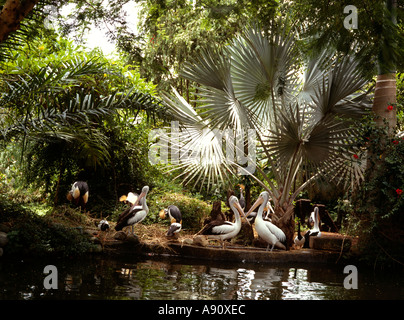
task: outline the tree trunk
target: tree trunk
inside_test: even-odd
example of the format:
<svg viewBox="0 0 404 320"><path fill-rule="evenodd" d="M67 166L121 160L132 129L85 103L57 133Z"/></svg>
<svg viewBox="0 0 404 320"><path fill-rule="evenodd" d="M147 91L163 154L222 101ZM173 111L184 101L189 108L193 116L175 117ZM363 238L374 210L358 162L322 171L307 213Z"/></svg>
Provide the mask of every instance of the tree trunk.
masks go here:
<svg viewBox="0 0 404 320"><path fill-rule="evenodd" d="M7 39L8 35L12 32L17 30L20 26L20 22L32 11L34 7L40 0L27 0L23 1L15 0L7 0L2 9L0 13L0 43Z"/></svg>
<svg viewBox="0 0 404 320"><path fill-rule="evenodd" d="M276 214L281 217L280 218L275 224L284 232L286 237L286 241L285 246L286 246L286 250L290 250L294 242L295 224L293 211L294 213L294 208L293 204L287 204L287 206L286 210L279 208L282 212ZM276 208L275 211L277 211Z"/></svg>
<svg viewBox="0 0 404 320"><path fill-rule="evenodd" d="M397 124L396 107L395 108L396 100L396 78L395 73L387 73L378 75L376 84L374 100L373 104L372 109L376 117L375 121L377 126L381 127L384 126L384 121L387 121L390 133L391 133ZM391 111L388 107L389 105L394 106Z"/></svg>
<svg viewBox="0 0 404 320"><path fill-rule="evenodd" d="M388 125L390 134L392 133L397 124L396 107L396 53L397 39L394 38L395 32L390 28L396 28L397 22L397 0L386 0L386 6L389 16L386 16L383 33L383 45L379 52L378 59L378 74L373 105L372 109L376 117L376 124L379 126L384 126L384 120L386 120ZM394 108L388 108L390 104Z"/></svg>

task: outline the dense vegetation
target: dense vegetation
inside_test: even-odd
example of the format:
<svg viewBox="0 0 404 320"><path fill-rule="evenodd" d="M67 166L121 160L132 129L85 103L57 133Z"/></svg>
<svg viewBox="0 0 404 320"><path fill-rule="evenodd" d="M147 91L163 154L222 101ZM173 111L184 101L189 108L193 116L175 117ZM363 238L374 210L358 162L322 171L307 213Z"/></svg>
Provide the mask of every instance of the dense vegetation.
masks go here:
<svg viewBox="0 0 404 320"><path fill-rule="evenodd" d="M359 30L346 30L343 26L343 4L337 1L301 0L284 3L277 1L172 1L168 0L133 2L141 6L139 32L133 33L124 18L123 7L132 2L127 0L110 0L106 6L100 1L70 1L70 13L63 17L64 1L49 0L45 1L25 1L21 15L7 15L5 9L20 1L2 1L0 23L6 17L15 20L0 32L0 193L0 221L11 225L12 252L81 254L91 249L91 243L75 229L66 227L60 217L69 217L69 223L86 223L77 211L67 207L66 193L75 180L87 180L91 189L87 215L95 218L108 217L114 221L124 207L117 199L130 191L139 192L143 185L150 185L149 203L150 213L144 223L166 223L159 220L158 211L175 202L183 213L185 227L197 231L204 216L208 214L213 200L226 201L226 191L242 183L246 185L248 204L266 187L276 199L276 213L292 213L294 200L309 196L317 202L326 203L334 219L343 210L342 231L360 235L362 258L372 264L403 264L404 222L404 142L402 132L404 126L403 7L394 1L350 1L359 8ZM208 128L259 128L259 146L256 176L240 176L228 162L209 168L192 164L177 166L152 165L147 158L150 146L149 133L156 128L166 129L172 119L180 120L181 129L202 125ZM81 45L83 32L91 22L108 28L108 36L116 42L120 53L114 58L107 57L99 50L90 50ZM380 75L394 77L397 91L387 103L371 106L369 100ZM333 195L322 193L324 180L332 183ZM202 153L215 152L213 144L201 143ZM330 137L328 126L337 127L341 135ZM263 114L278 117L276 121L258 121ZM331 181L335 176L353 178L348 181ZM267 61L261 58L269 52L274 55ZM49 16L60 24L49 26ZM287 227L294 231L294 222L289 219ZM67 40L73 34L77 42ZM348 168L341 174L336 168Z"/></svg>

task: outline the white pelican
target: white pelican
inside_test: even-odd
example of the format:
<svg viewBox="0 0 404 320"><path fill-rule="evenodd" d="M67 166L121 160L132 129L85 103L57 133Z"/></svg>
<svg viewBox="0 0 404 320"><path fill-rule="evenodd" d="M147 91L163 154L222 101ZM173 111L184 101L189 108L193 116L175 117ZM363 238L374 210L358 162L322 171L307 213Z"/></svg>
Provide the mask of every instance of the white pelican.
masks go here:
<svg viewBox="0 0 404 320"><path fill-rule="evenodd" d="M309 242L310 237L314 237L315 236L319 237L321 236L321 232L319 227L320 223L320 220L319 211L318 207L315 207L313 213L312 211L309 220L309 225L313 225L313 228L306 232L305 236L304 237L305 239L304 248L308 248L310 247Z"/></svg>
<svg viewBox="0 0 404 320"><path fill-rule="evenodd" d="M272 220L270 217L270 215L274 213L274 210L269 200L267 204L264 208L264 212L266 212L266 214L264 218L263 217L264 221L267 221L272 222ZM257 212L255 211L253 212L252 212L248 215L247 219L250 223L254 223L255 219L257 215Z"/></svg>
<svg viewBox="0 0 404 320"><path fill-rule="evenodd" d="M220 220L215 220L205 225L203 229L196 234L200 234L207 235L207 239L213 239L220 240L222 244L222 247L224 250L225 246L224 240L231 239L236 236L239 232L241 228L241 215L245 216L245 215L240 205L238 199L234 196L229 197L229 203L230 207L233 211L235 216L235 222L226 221Z"/></svg>
<svg viewBox="0 0 404 320"><path fill-rule="evenodd" d="M174 205L171 205L167 208L160 211L159 215L161 219L165 219L167 215L169 216L171 223L170 227L166 235L168 236L172 236L176 233L179 233L182 227L182 216L180 211L178 207Z"/></svg>
<svg viewBox="0 0 404 320"><path fill-rule="evenodd" d="M79 206L83 209L84 209L89 197L89 188L87 183L83 181L77 181L73 183L72 188L68 193L66 198L70 201L74 201L75 205Z"/></svg>
<svg viewBox="0 0 404 320"><path fill-rule="evenodd" d="M272 245L271 252L275 246L286 251L286 247L280 242L284 242L286 239L284 232L279 228L270 222L263 219L263 214L264 208L268 202L269 195L267 191L262 192L257 200L246 215L248 217L249 214L259 206L258 212L255 221L255 228L259 236L268 243L266 251L268 251L270 245Z"/></svg>
<svg viewBox="0 0 404 320"><path fill-rule="evenodd" d="M295 245L298 246L302 247L303 246L305 242L305 238L301 235L300 224L300 219L298 222L298 233L294 240Z"/></svg>
<svg viewBox="0 0 404 320"><path fill-rule="evenodd" d="M114 230L118 231L122 230L125 226L132 226L132 234L134 234L134 225L142 221L146 216L149 210L149 209L146 203L146 197L149 190L149 186L144 186L141 193L134 204L129 208L122 213L118 218L117 223Z"/></svg>

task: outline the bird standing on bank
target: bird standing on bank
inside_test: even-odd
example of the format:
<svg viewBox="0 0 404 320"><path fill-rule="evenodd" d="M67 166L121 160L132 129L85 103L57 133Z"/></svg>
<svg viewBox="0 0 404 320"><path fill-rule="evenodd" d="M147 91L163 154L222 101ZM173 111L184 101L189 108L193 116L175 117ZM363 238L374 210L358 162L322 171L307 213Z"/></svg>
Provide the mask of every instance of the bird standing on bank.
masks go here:
<svg viewBox="0 0 404 320"><path fill-rule="evenodd" d="M77 181L73 183L71 190L67 193L67 198L69 201L73 201L76 206L80 206L82 210L86 208L85 207L88 201L89 197L89 189L88 184L84 181Z"/></svg>
<svg viewBox="0 0 404 320"><path fill-rule="evenodd" d="M305 238L301 235L300 224L300 220L298 220L298 233L294 240L294 242L297 247L301 247L303 246L305 242Z"/></svg>
<svg viewBox="0 0 404 320"><path fill-rule="evenodd" d="M266 251L268 251L270 245L272 245L271 252L275 246L281 249L286 250L285 246L282 242L286 241L286 236L283 231L272 223L263 219L264 208L267 204L269 199L269 195L267 191L262 192L257 200L250 209L246 215L248 217L251 212L252 212L259 206L255 221L255 228L259 236L268 243Z"/></svg>
<svg viewBox="0 0 404 320"><path fill-rule="evenodd" d="M313 213L312 211L309 220L309 225L313 225L313 228L306 232L304 236L305 240L303 248L309 248L310 246L310 237L319 237L321 236L320 225L320 221L319 208L315 207Z"/></svg>
<svg viewBox="0 0 404 320"><path fill-rule="evenodd" d="M207 239L213 239L220 240L222 244L222 248L224 249L225 245L224 241L232 238L236 236L239 232L241 228L241 216L245 216L244 212L241 207L238 199L234 196L229 197L229 203L230 207L234 213L235 217L235 222L226 221L220 220L216 220L212 221L204 226L196 235L202 234L203 235L207 235Z"/></svg>
<svg viewBox="0 0 404 320"><path fill-rule="evenodd" d="M168 236L172 236L175 234L180 232L182 228L182 216L180 211L178 207L174 205L171 205L167 208L160 211L159 215L161 219L165 219L167 216L170 218L171 224L169 229L166 235Z"/></svg>
<svg viewBox="0 0 404 320"><path fill-rule="evenodd" d="M132 226L132 234L134 234L134 225L144 220L147 215L149 211L146 201L146 197L149 190L149 186L144 186L141 193L134 204L129 208L122 213L118 218L117 223L114 230L118 231L122 230L125 226Z"/></svg>

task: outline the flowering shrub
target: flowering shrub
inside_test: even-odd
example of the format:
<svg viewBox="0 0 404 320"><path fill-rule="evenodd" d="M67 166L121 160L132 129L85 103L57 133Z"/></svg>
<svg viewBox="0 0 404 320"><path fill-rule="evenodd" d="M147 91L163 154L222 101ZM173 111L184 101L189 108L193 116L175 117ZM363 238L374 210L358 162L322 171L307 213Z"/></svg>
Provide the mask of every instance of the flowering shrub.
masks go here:
<svg viewBox="0 0 404 320"><path fill-rule="evenodd" d="M353 198L356 214L360 220L361 227L360 242L363 255L374 264L376 259L380 262L404 261L404 253L402 249L404 242L404 197L402 196L404 187L404 140L395 135L389 135L387 128L380 128L374 127L370 119L362 124L364 132L362 141L358 142L359 147L367 150L367 168L364 182L356 192Z"/></svg>

